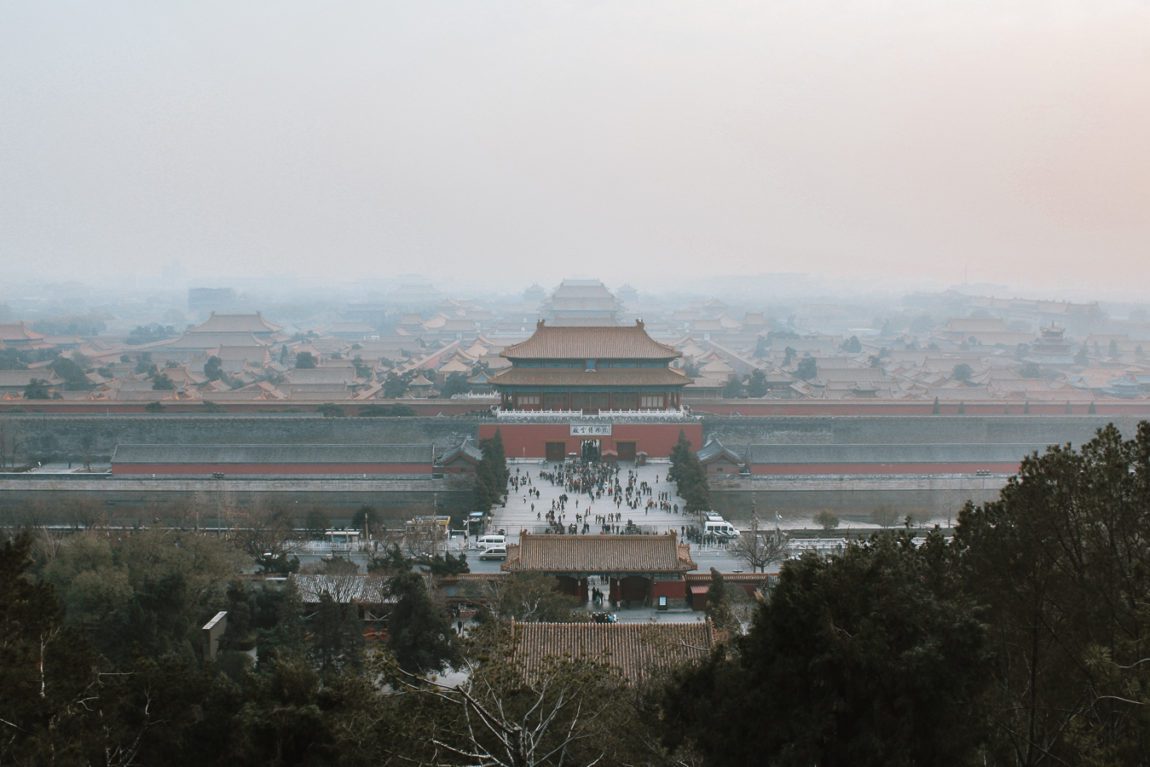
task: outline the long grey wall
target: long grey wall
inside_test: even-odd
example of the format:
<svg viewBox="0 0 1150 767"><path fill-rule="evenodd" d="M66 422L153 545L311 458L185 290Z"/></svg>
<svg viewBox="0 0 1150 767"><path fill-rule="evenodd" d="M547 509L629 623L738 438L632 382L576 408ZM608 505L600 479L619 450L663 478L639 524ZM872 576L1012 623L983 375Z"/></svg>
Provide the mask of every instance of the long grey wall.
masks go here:
<svg viewBox="0 0 1150 767"><path fill-rule="evenodd" d="M1005 443L1043 445L1070 442L1077 446L1093 437L1098 429L1113 421L1128 438L1133 436L1139 419L1131 417L1083 416L918 416L766 417L705 417L704 422L704 437L717 437L726 446L739 451L747 445L762 444L999 444Z"/></svg>
<svg viewBox="0 0 1150 767"><path fill-rule="evenodd" d="M331 418L277 414L265 416L205 415L92 416L46 416L16 415L0 417L0 451L7 453L9 462L14 451L17 464L34 460L82 460L86 455L91 461L108 462L117 444L237 444L254 443L277 444L406 444L432 443L446 447L457 445L466 437L475 437L479 420L472 418Z"/></svg>
<svg viewBox="0 0 1150 767"><path fill-rule="evenodd" d="M476 434L480 419L467 417L373 418L339 418L278 414L263 416L207 415L156 415L138 416L116 415L103 416L7 415L0 418L0 451L10 461L14 452L17 463L36 459L79 460L86 454L91 460L107 462L117 444L164 443L200 444L215 443L407 444L432 443L448 447ZM1138 419L1095 416L975 416L709 417L704 418L704 436L717 438L736 451L753 444L948 444L1025 443L1038 445L1071 442L1078 446L1111 420L1128 436L1133 436Z"/></svg>

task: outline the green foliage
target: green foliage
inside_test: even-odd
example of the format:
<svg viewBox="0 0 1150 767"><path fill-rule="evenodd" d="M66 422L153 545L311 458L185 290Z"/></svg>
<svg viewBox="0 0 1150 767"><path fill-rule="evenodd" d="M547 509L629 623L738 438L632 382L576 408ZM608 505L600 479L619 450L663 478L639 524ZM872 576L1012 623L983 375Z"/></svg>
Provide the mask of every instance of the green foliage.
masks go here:
<svg viewBox="0 0 1150 767"><path fill-rule="evenodd" d="M672 449L670 459L670 467L667 475L667 479L676 483L678 495L683 498L686 511L696 512L710 509L709 483L705 470L685 433L681 430L678 441Z"/></svg>
<svg viewBox="0 0 1150 767"><path fill-rule="evenodd" d="M208 358L203 369L205 375L209 381L214 381L222 379L225 376L222 368L222 362L218 356L213 355Z"/></svg>
<svg viewBox="0 0 1150 767"><path fill-rule="evenodd" d="M769 353L770 349L770 339L766 336L759 336L756 340L756 344L753 353L753 357L761 359L766 357Z"/></svg>
<svg viewBox="0 0 1150 767"><path fill-rule="evenodd" d="M175 337L178 334L174 327L170 325L166 326L155 323L137 326L131 330L125 340L125 343L129 345L137 345L149 343Z"/></svg>
<svg viewBox="0 0 1150 767"><path fill-rule="evenodd" d="M170 391L175 389L175 384L166 373L160 373L154 376L152 386L153 390Z"/></svg>
<svg viewBox="0 0 1150 767"><path fill-rule="evenodd" d="M87 696L95 679L93 671L94 662L81 634L64 625L62 610L50 585L37 581L31 572L33 544L29 534L24 533L11 540L0 540L0 714L0 764L18 764L83 763L88 744L98 739L100 722L78 703Z"/></svg>
<svg viewBox="0 0 1150 767"><path fill-rule="evenodd" d="M380 518L379 514L375 508L369 505L362 505L354 514L351 520L350 526L354 529L362 532L366 535L371 535L376 526L379 524Z"/></svg>
<svg viewBox="0 0 1150 767"><path fill-rule="evenodd" d="M139 355L135 369L136 374L153 375L157 370L156 366L152 361L152 357L151 352L145 352Z"/></svg>
<svg viewBox="0 0 1150 767"><path fill-rule="evenodd" d="M342 407L333 403L325 403L317 407L317 411L325 417L341 417L345 415L345 413Z"/></svg>
<svg viewBox="0 0 1150 767"><path fill-rule="evenodd" d="M708 589L706 599L706 615L717 631L730 636L741 634L741 628L731 608L731 600L723 578L717 569L711 567L710 572L711 579Z"/></svg>
<svg viewBox="0 0 1150 767"><path fill-rule="evenodd" d="M476 469L475 510L488 511L496 504L502 502L506 495L506 490L510 475L507 466L501 433L498 428L493 436L480 442L482 457Z"/></svg>
<svg viewBox="0 0 1150 767"><path fill-rule="evenodd" d="M817 363L814 357L808 355L801 359L796 369L796 374L799 378L807 381L812 380L817 377Z"/></svg>
<svg viewBox="0 0 1150 767"><path fill-rule="evenodd" d="M26 369L27 365L23 359L20 351L16 349L5 348L0 350L0 370L9 370Z"/></svg>
<svg viewBox="0 0 1150 767"><path fill-rule="evenodd" d="M59 357L48 366L52 371L63 380L65 389L74 391L79 390L86 390L92 387L86 376L84 368L74 360L67 357Z"/></svg>
<svg viewBox="0 0 1150 767"><path fill-rule="evenodd" d="M956 380L965 383L970 383L973 375L973 369L968 363L957 363L952 370L952 377Z"/></svg>
<svg viewBox="0 0 1150 767"><path fill-rule="evenodd" d="M858 337L852 335L849 339L845 340L841 346L841 350L850 353L861 353L862 349L862 345Z"/></svg>
<svg viewBox="0 0 1150 767"><path fill-rule="evenodd" d="M987 686L986 631L976 618L975 608L954 590L946 545L938 535L917 549L906 534L880 536L863 545L851 545L840 558L826 560L810 555L786 563L769 601L759 607L750 633L699 669L682 672L671 687L665 702L665 735L671 746L685 741L696 746L704 765L780 765L821 764L949 765L968 763L977 754L985 729L976 703Z"/></svg>
<svg viewBox="0 0 1150 767"><path fill-rule="evenodd" d="M824 529L824 531L830 531L838 527L840 523L839 517L829 510L822 510L814 515L814 522Z"/></svg>
<svg viewBox="0 0 1150 767"><path fill-rule="evenodd" d="M146 404L144 408L145 412L150 413L162 413L165 409L163 404L157 400Z"/></svg>
<svg viewBox="0 0 1150 767"><path fill-rule="evenodd" d="M325 675L348 669L357 669L362 665L364 641L357 605L352 600L340 599L327 590L320 594L318 604L308 618L307 627L310 638L309 655L314 665ZM331 577L353 579L358 578L355 574Z"/></svg>
<svg viewBox="0 0 1150 767"><path fill-rule="evenodd" d="M384 382L383 391L383 397L390 399L394 399L402 397L406 393L409 383L414 377L410 372L402 375L397 375L390 372Z"/></svg>
<svg viewBox="0 0 1150 767"><path fill-rule="evenodd" d="M768 387L765 372L757 367L751 374L748 380L746 390L746 395L751 398L760 398L765 396L768 392Z"/></svg>
<svg viewBox="0 0 1150 767"><path fill-rule="evenodd" d="M470 385L465 374L457 372L448 375L440 392L440 396L444 398L449 398L457 394L463 394L470 390Z"/></svg>
<svg viewBox="0 0 1150 767"><path fill-rule="evenodd" d="M296 354L295 365L295 369L313 369L317 367L318 361L313 353L309 351L303 351Z"/></svg>
<svg viewBox="0 0 1150 767"><path fill-rule="evenodd" d="M320 509L313 509L306 513L305 522L305 528L314 535L318 535L322 537L322 534L331 527L331 520L327 513Z"/></svg>
<svg viewBox="0 0 1150 767"><path fill-rule="evenodd" d="M41 379L33 378L25 388L23 394L24 399L40 400L51 399L51 394L47 380Z"/></svg>
<svg viewBox="0 0 1150 767"><path fill-rule="evenodd" d="M996 753L1017 755L1019 763L1138 764L1150 750L1150 731L1146 727L1145 711L1150 704L1150 664L1144 663L1150 620L1145 598L1150 591L1150 450L1150 424L1142 422L1133 440L1124 440L1115 426L1107 426L1077 452L1068 446L1050 447L1045 454L1029 456L995 501L976 507L970 504L961 512L955 533L964 588L985 606L985 620L991 624L997 660L989 707L996 726Z"/></svg>
<svg viewBox="0 0 1150 767"><path fill-rule="evenodd" d="M745 388L740 378L736 374L730 375L726 384L723 389L722 394L723 398L728 399L737 399L746 396Z"/></svg>
<svg viewBox="0 0 1150 767"><path fill-rule="evenodd" d="M469 573L470 567L467 561L467 555L461 552L458 556L448 552L444 554L437 553L423 561L431 575L438 576L448 576Z"/></svg>
<svg viewBox="0 0 1150 767"><path fill-rule="evenodd" d="M66 610L67 624L83 631L94 649L118 664L139 657L156 657L169 654L192 656L199 626L222 606L225 585L240 566L238 554L227 542L196 533L145 530L111 540L96 533L75 534L63 540L44 569L43 577L55 587Z"/></svg>
<svg viewBox="0 0 1150 767"><path fill-rule="evenodd" d="M440 670L446 666L458 663L460 656L450 618L445 609L434 601L428 593L423 577L413 571L394 575L388 582L388 591L395 601L388 623L388 645L400 668L409 673L418 674Z"/></svg>
<svg viewBox="0 0 1150 767"><path fill-rule="evenodd" d="M98 335L106 329L106 320L110 319L110 315L94 312L87 315L63 317L38 320L32 324L33 330L44 335L93 337Z"/></svg>

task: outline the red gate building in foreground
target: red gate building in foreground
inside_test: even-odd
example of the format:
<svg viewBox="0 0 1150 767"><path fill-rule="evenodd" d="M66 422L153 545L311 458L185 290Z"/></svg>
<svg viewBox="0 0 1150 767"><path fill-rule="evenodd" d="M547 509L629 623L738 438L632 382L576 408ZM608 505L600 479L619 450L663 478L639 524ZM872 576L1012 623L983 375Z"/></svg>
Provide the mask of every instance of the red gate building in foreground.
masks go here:
<svg viewBox="0 0 1150 767"><path fill-rule="evenodd" d="M696 450L702 445L702 424L682 409L682 391L691 379L669 365L680 356L680 352L649 337L641 320L630 326L550 326L540 320L533 335L527 341L507 347L502 353L513 365L490 380L502 399L495 424L480 425L479 439L489 438L499 429L508 458L542 458L558 462L571 455L584 455L588 444L603 458L630 461L642 456L666 458L682 433Z"/></svg>
<svg viewBox="0 0 1150 767"><path fill-rule="evenodd" d="M669 366L681 354L674 348L650 339L641 320L630 326L574 327L549 327L540 319L534 334L524 342L507 347L501 354L513 365L492 378L491 383L501 395L501 409L523 411L573 411L594 415L603 411L661 411L680 408L683 388L691 381L687 376Z"/></svg>

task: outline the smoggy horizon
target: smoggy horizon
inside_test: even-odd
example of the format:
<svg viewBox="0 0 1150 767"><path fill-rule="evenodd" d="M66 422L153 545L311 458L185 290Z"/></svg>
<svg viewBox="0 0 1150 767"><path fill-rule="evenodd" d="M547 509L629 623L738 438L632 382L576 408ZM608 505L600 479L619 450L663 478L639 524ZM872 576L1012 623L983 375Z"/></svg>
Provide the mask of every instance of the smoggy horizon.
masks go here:
<svg viewBox="0 0 1150 767"><path fill-rule="evenodd" d="M103 285L214 285L282 279L333 285L416 272L442 284L511 292L536 282L548 289L570 275L665 290L700 288L713 276L800 274L846 289L943 289L964 284L1000 285L1007 292L1074 297L1136 297L1150 274L1150 169L1145 146L1150 130L1150 6L1140 2L925 3L903 9L873 0L860 3L623 3L349 4L338 15L301 2L177 6L130 3L5 5L0 26L0 250L10 284L68 279Z"/></svg>

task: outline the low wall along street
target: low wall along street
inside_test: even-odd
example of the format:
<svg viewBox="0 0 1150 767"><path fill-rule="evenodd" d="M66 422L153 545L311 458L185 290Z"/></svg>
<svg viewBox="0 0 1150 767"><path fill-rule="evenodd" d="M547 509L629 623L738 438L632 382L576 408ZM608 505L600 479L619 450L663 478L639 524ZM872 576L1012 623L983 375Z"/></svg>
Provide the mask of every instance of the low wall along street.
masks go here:
<svg viewBox="0 0 1150 767"><path fill-rule="evenodd" d="M194 479L128 479L107 477L99 479L0 479L0 526L43 525L68 525L85 526L97 523L124 526L160 524L211 527L240 523L243 514L257 508L287 509L299 526L314 509L325 513L334 527L346 526L360 506L375 507L384 525L395 528L414 516L435 514L462 515L472 509L473 488L470 479L457 478L405 480L397 479L254 479L232 480Z"/></svg>

